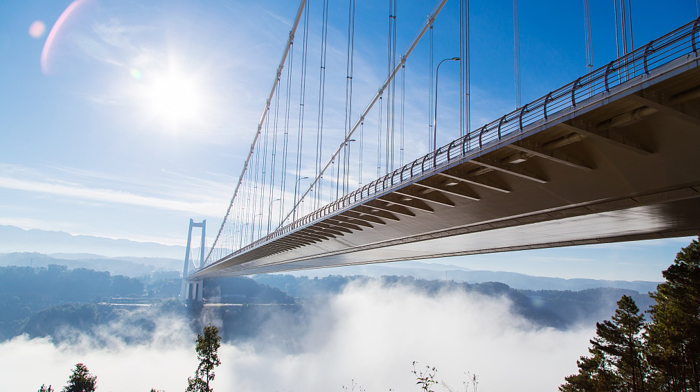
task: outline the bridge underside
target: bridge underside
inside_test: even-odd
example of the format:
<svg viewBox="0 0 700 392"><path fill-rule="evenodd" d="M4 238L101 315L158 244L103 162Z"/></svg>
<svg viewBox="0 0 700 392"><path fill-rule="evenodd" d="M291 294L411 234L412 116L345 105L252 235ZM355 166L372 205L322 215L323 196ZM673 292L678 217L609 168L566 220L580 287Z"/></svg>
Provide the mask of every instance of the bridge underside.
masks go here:
<svg viewBox="0 0 700 392"><path fill-rule="evenodd" d="M515 135L508 135L438 172L431 172L409 184L364 201L334 215L322 218L281 237L270 240L244 252L234 253L194 273L194 277L241 275L314 268L563 246L693 235L700 233L700 72L696 59L682 59L657 73L633 80L615 90L588 98L577 106Z"/></svg>

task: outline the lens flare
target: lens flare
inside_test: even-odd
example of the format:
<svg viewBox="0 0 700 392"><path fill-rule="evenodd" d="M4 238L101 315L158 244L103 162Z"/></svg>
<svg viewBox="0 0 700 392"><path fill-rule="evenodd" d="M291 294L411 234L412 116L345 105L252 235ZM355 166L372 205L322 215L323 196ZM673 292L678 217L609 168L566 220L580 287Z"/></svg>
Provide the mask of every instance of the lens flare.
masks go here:
<svg viewBox="0 0 700 392"><path fill-rule="evenodd" d="M36 39L40 38L44 35L46 28L45 23L39 20L36 20L30 24L28 31L31 37Z"/></svg>
<svg viewBox="0 0 700 392"><path fill-rule="evenodd" d="M51 48L57 34L61 28L61 27L74 11L84 3L85 3L89 0L75 0L67 7L59 17L51 29L48 35L43 48L41 56L41 67L44 74L48 74L49 70L48 65L48 59Z"/></svg>
<svg viewBox="0 0 700 392"><path fill-rule="evenodd" d="M142 70L140 70L136 68L132 68L129 72L131 77L137 80L141 79L143 75L141 71Z"/></svg>

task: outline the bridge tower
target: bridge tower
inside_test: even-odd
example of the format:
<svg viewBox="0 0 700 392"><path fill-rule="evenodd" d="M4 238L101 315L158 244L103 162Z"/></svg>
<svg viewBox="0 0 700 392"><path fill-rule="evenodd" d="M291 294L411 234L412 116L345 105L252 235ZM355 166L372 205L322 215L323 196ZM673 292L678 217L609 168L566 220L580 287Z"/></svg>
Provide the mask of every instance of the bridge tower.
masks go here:
<svg viewBox="0 0 700 392"><path fill-rule="evenodd" d="M204 261L205 249L206 227L206 220L196 223L190 218L185 258L182 277L182 283L180 295L180 302L202 302L203 298L202 292L203 290L203 279L188 279L191 249L192 232L193 228L201 228L200 265ZM194 266L198 268L199 266Z"/></svg>

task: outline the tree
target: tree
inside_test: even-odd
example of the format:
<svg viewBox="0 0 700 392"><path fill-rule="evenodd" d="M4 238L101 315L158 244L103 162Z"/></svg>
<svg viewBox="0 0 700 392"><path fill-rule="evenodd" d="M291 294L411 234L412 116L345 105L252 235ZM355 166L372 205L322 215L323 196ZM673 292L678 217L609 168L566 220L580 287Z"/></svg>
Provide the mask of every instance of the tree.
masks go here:
<svg viewBox="0 0 700 392"><path fill-rule="evenodd" d="M188 378L188 385L187 392L212 392L213 390L210 386L210 381L213 381L215 377L214 368L220 365L220 361L217 352L220 346L221 337L218 334L218 328L212 325L209 325L203 328L203 335L198 334L196 341L196 350L198 358L200 362L195 373L195 376Z"/></svg>
<svg viewBox="0 0 700 392"><path fill-rule="evenodd" d="M96 381L97 377L91 374L86 366L82 363L78 363L69 378L68 383L63 389L63 392L94 392L97 388Z"/></svg>
<svg viewBox="0 0 700 392"><path fill-rule="evenodd" d="M566 382L559 387L560 392L603 392L616 390L618 387L618 381L613 372L606 368L604 362L604 354L600 351L593 348L589 348L589 352L593 355L587 357L583 356L576 362L579 369L579 373L565 377Z"/></svg>
<svg viewBox="0 0 700 392"><path fill-rule="evenodd" d="M689 246L680 250L671 266L662 273L667 282L657 285L657 293L651 295L656 302L649 311L652 321L649 330L648 341L653 377L660 390L673 391L700 391L700 245L696 239Z"/></svg>
<svg viewBox="0 0 700 392"><path fill-rule="evenodd" d="M43 383L38 392L55 392L50 384L47 388Z"/></svg>
<svg viewBox="0 0 700 392"><path fill-rule="evenodd" d="M639 309L631 297L623 295L618 303L618 308L610 321L596 324L596 336L590 342L592 346L588 351L593 355L589 357L583 357L577 362L579 373L565 378L566 383L559 388L562 392L575 391L607 391L620 390L636 392L641 392L645 391L649 372L645 357L644 326L643 315L639 313Z"/></svg>

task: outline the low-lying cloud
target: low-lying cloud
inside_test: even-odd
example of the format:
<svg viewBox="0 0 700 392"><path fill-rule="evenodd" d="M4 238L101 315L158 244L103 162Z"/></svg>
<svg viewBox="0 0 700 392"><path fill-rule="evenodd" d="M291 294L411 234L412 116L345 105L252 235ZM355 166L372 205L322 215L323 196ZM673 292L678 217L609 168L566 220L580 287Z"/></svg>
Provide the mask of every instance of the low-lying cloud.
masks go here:
<svg viewBox="0 0 700 392"><path fill-rule="evenodd" d="M456 390L463 390L462 382L467 380L466 372L478 375L479 391L555 390L565 376L576 372L576 358L586 353L589 338L594 334L593 325L564 331L540 327L514 313L508 300L455 290L429 295L403 285L389 285L372 281L351 284L340 294L329 298L314 306L305 305L303 315L273 317L261 328L257 338L223 345L220 350L222 365L218 368L214 388L219 391L340 391L353 380L367 391L417 391L411 363L418 360L418 368L427 365L438 367L437 379L445 382ZM114 324L55 344L48 339L32 339L22 336L0 345L0 367L10 376L4 379L4 390L36 390L42 383L59 388L64 385L73 366L82 361L97 376L100 391L147 391L153 388L168 391L183 391L197 364L193 339L184 319L161 315L154 320L154 332L145 339L134 339L139 327Z"/></svg>

